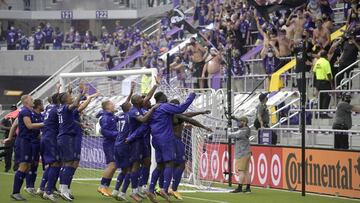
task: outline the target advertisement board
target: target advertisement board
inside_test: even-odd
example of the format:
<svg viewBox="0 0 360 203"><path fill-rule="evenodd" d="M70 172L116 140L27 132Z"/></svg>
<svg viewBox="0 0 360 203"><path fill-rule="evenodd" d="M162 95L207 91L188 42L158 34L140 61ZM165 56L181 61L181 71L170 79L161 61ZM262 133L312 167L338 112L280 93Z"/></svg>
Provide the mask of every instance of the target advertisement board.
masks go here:
<svg viewBox="0 0 360 203"><path fill-rule="evenodd" d="M360 155L359 151L341 151L318 149L306 149L306 190L310 192L340 196L355 198L360 198ZM301 190L301 148L261 146L251 146L252 156L250 162L249 171L251 178L251 184L256 186L267 187L297 191ZM222 144L217 147L211 144L207 144L205 149L201 156L199 170L201 179L222 182L228 182L228 168L229 156L227 144ZM233 183L236 183L240 180L237 172L236 159L232 160ZM233 145L232 152L234 152Z"/></svg>

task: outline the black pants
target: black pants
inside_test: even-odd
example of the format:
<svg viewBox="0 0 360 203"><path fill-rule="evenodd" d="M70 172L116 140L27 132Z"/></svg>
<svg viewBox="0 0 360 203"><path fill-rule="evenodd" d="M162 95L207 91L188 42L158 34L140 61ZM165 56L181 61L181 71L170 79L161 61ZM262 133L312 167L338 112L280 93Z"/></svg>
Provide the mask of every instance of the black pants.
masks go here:
<svg viewBox="0 0 360 203"><path fill-rule="evenodd" d="M13 151L14 147L13 149L13 144L10 144L5 150L5 170L10 170L12 165L12 159Z"/></svg>
<svg viewBox="0 0 360 203"><path fill-rule="evenodd" d="M16 50L16 45L7 45L7 50Z"/></svg>
<svg viewBox="0 0 360 203"><path fill-rule="evenodd" d="M320 109L328 109L330 103L331 97L329 94L330 93L320 93L320 99L319 103ZM317 80L317 87L318 91L325 90L331 90L331 85L330 81L322 80Z"/></svg>
<svg viewBox="0 0 360 203"><path fill-rule="evenodd" d="M347 132L335 132L334 135L334 148L337 149L348 149L349 147L349 141L348 137L349 137ZM349 130L344 126L346 125L335 125L334 124L333 129L340 130Z"/></svg>

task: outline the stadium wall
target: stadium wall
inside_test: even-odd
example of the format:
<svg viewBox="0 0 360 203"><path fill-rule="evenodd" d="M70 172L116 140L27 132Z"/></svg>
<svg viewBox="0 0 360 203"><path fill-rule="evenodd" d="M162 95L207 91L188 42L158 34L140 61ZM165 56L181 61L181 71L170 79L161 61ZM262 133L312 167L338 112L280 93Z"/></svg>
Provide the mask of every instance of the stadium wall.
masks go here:
<svg viewBox="0 0 360 203"><path fill-rule="evenodd" d="M360 198L360 151L341 151L326 149L307 148L306 153L306 190L308 192L347 197L352 198ZM301 148L296 147L252 146L252 154L249 171L250 171L252 185L263 187L268 187L293 191L297 191L301 190ZM228 171L228 155L227 144L221 144L219 150L209 150L212 149L217 149L208 143L206 147L206 152L202 154L199 165L200 174L200 178L213 181L221 182L228 181L228 177L223 173ZM236 169L236 161L233 159L233 171L236 175L233 176L233 183L239 182L239 176L235 173Z"/></svg>
<svg viewBox="0 0 360 203"><path fill-rule="evenodd" d="M51 75L57 71L60 67L76 56L80 56L84 61L91 60L101 60L101 53L97 50L57 50L19 51L0 51L0 76L21 76L19 75L27 76L47 76Z"/></svg>

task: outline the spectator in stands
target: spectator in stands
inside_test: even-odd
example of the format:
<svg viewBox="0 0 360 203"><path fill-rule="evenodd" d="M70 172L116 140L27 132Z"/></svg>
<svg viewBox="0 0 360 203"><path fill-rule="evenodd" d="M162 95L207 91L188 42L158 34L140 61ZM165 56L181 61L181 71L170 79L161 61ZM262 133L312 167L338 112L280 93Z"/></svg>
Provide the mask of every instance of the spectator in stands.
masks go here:
<svg viewBox="0 0 360 203"><path fill-rule="evenodd" d="M294 24L293 28L294 32L294 36L293 40L295 41L297 40L301 40L301 38L303 33L304 27L306 20L303 9L297 9L299 10L294 10L294 11L290 17L289 19L291 19L291 17L295 17L293 18L295 19L290 20L290 24ZM296 15L294 16L293 13L296 12Z"/></svg>
<svg viewBox="0 0 360 203"><path fill-rule="evenodd" d="M239 77L249 73L249 67L242 61L241 56L241 52L237 49L233 49L232 52L232 72L231 70L232 78L232 87L231 87L234 92L246 92L245 87L244 85L245 81L244 79Z"/></svg>
<svg viewBox="0 0 360 203"><path fill-rule="evenodd" d="M186 45L188 54L192 57L191 58L192 65L191 69L193 73L193 77L195 78L197 82L194 84L194 88L197 88L204 87L204 85L200 79L201 75L202 77L203 68L205 64L205 60L208 54L207 50L199 43L197 42L195 37L192 37L189 44Z"/></svg>
<svg viewBox="0 0 360 203"><path fill-rule="evenodd" d="M350 72L354 70L354 66L349 68L348 67L357 60L358 53L360 50L360 44L359 40L357 40L355 32L356 31L350 30L344 35L342 42L343 40L343 51L341 56L339 60L339 69L335 72L339 72L345 69L348 68L343 74L339 75L336 82L337 82L336 86L338 86L343 78L345 78L345 73L347 77L350 77Z"/></svg>
<svg viewBox="0 0 360 203"><path fill-rule="evenodd" d="M221 53L218 52L215 48L211 48L210 50L210 54L207 58L202 72L202 77L203 81L206 85L207 82L209 88L220 88L220 79L215 85L215 77L217 76L219 77L221 73L221 67L220 65L222 61L222 58Z"/></svg>
<svg viewBox="0 0 360 203"><path fill-rule="evenodd" d="M176 76L177 80L180 84L180 87L185 87L185 79L186 75L185 74L185 70L186 66L182 58L179 55L175 57L174 62L170 64L170 68L171 74L170 72L171 76L177 75Z"/></svg>
<svg viewBox="0 0 360 203"><path fill-rule="evenodd" d="M316 28L313 33L313 44L318 46L322 49L323 49L327 51L329 50L331 45L330 30L329 30L325 27L321 18L316 20Z"/></svg>
<svg viewBox="0 0 360 203"><path fill-rule="evenodd" d="M322 14L319 2L318 0L310 0L307 6L307 11L316 19L320 19L322 15Z"/></svg>
<svg viewBox="0 0 360 203"><path fill-rule="evenodd" d="M52 43L53 41L53 35L54 29L52 28L50 23L48 22L47 21L45 28L44 26L43 31L45 34L45 42L48 43Z"/></svg>
<svg viewBox="0 0 360 203"><path fill-rule="evenodd" d="M322 13L322 19L324 28L325 28L330 31L333 30L333 24L332 20L328 14L324 13L323 15Z"/></svg>
<svg viewBox="0 0 360 203"><path fill-rule="evenodd" d="M93 46L94 39L91 31L89 30L87 30L84 37L84 43L83 45L84 49L93 49L93 48L94 44Z"/></svg>
<svg viewBox="0 0 360 203"><path fill-rule="evenodd" d="M42 31L40 26L39 25L36 31L33 36L34 40L34 50L37 50L44 49L45 41L45 33Z"/></svg>
<svg viewBox="0 0 360 203"><path fill-rule="evenodd" d="M359 7L358 1L355 1L351 2L351 7L348 11L347 15L346 26L348 30L353 28L354 27L359 24Z"/></svg>
<svg viewBox="0 0 360 203"><path fill-rule="evenodd" d="M65 34L65 42L68 43L73 43L75 39L75 30L73 26L71 26L68 33Z"/></svg>
<svg viewBox="0 0 360 203"><path fill-rule="evenodd" d="M1 10L4 5L6 9L7 8L9 10L13 9L12 8L12 6L9 6L9 5L6 0L0 0L0 8Z"/></svg>
<svg viewBox="0 0 360 203"><path fill-rule="evenodd" d="M243 189L242 190L243 185L246 185L246 189L244 192L249 193L251 192L250 185L251 181L251 177L249 173L249 168L251 155L250 142L251 131L249 127L248 126L248 119L247 117L235 118L236 117L232 118L238 122L238 124L239 130L235 132L228 132L228 134L229 138L233 138L235 143L234 144L234 150L235 150L234 154L237 165L237 169L239 173L239 183L238 188L230 192L233 193L239 193L243 192Z"/></svg>
<svg viewBox="0 0 360 203"><path fill-rule="evenodd" d="M292 51L292 44L293 42L288 38L287 38L286 34L286 30L284 29L280 29L279 33L276 40L278 44L279 50L279 57L287 57L291 55Z"/></svg>
<svg viewBox="0 0 360 203"><path fill-rule="evenodd" d="M28 39L25 35L22 35L20 39L19 40L19 49L22 50L27 50L29 49L29 45L30 43Z"/></svg>
<svg viewBox="0 0 360 203"><path fill-rule="evenodd" d="M60 31L59 27L55 27L54 37L53 44L53 49L56 50L61 49L62 47L62 43L64 39L64 35L63 32Z"/></svg>
<svg viewBox="0 0 360 203"><path fill-rule="evenodd" d="M350 130L352 127L352 118L351 116L352 112L356 112L360 113L360 106L355 106L350 104L351 102L351 94L347 93L343 93L342 97L342 101L338 103L336 110L336 112L334 122L332 128L336 130ZM337 149L349 149L348 133L344 132L335 132L334 135L334 148Z"/></svg>
<svg viewBox="0 0 360 203"><path fill-rule="evenodd" d="M82 43L82 38L79 32L77 30L75 33L74 41L72 47L74 49L81 49Z"/></svg>
<svg viewBox="0 0 360 203"><path fill-rule="evenodd" d="M273 33L270 34L271 39L270 41L268 40L265 41L264 47L260 54L263 61L265 73L270 75L276 71L279 67L280 63L280 59L278 58L280 54L276 44L277 42L276 38L273 36L277 36Z"/></svg>
<svg viewBox="0 0 360 203"><path fill-rule="evenodd" d="M329 62L327 58L327 53L325 50L321 50L319 54L320 57L317 59L314 65L313 70L315 72L316 84L315 86L317 90L320 95L320 99L318 102L320 109L327 109L329 108L330 100L331 98L329 93L324 92L320 93L320 91L324 91L333 89L331 67ZM321 119L322 118L332 118L325 114L320 114Z"/></svg>
<svg viewBox="0 0 360 203"><path fill-rule="evenodd" d="M261 129L258 132L258 141L259 145L261 143L261 139L260 136L262 132L261 131L262 128L269 128L270 122L270 115L269 110L266 104L268 100L267 95L266 93L262 93L259 95L259 99L260 103L257 107L256 110L256 118L254 124L254 125L257 129ZM271 143L275 145L277 142L277 136L275 132L272 132L272 138Z"/></svg>
<svg viewBox="0 0 360 203"><path fill-rule="evenodd" d="M16 30L14 26L12 26L11 25L10 30L7 31L7 50L16 50L16 44L18 39L17 38L18 36Z"/></svg>

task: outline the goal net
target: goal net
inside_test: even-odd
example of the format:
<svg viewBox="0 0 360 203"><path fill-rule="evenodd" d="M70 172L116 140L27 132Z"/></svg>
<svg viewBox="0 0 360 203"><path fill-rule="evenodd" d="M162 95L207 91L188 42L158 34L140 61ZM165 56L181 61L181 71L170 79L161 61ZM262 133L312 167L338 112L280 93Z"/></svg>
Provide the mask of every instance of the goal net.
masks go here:
<svg viewBox="0 0 360 203"><path fill-rule="evenodd" d="M136 94L140 94L147 93L155 83L154 77L157 73L156 69L139 69L137 70L131 70L84 73L66 73L60 74L60 81L64 92L66 86L70 84L75 88L80 82L86 85L90 94L100 91L101 95L92 101L82 114L82 120L90 127L85 129L82 144L80 167L76 173L74 178L78 180L99 180L105 167L105 158L102 147L102 138L99 132L100 127L96 115L101 109L101 102L105 100L110 100L114 102L119 115L121 111L120 105L125 101L130 91L131 81L136 82ZM215 110L211 114L198 116L194 118L203 124L212 128L214 132L210 134L201 129L188 125L184 129L182 137L186 147L186 169L183 176L182 183L187 186L194 186L199 189L209 189L213 182L220 179L227 180L227 176L219 172L228 170L227 168L220 170L220 167L224 167L224 158L218 155L220 144L226 140L224 134L227 123L221 117L213 107L221 108L216 100L212 91L206 93L198 93L196 99L187 111L196 111ZM168 96L169 100L174 99L179 99L182 103L186 98L189 91L167 84L164 79L158 91L162 91ZM155 159L156 158L152 157L152 169L156 167ZM79 92L78 88L72 89L75 94Z"/></svg>

